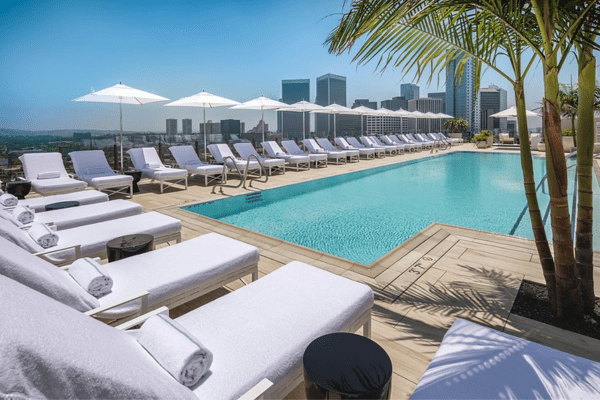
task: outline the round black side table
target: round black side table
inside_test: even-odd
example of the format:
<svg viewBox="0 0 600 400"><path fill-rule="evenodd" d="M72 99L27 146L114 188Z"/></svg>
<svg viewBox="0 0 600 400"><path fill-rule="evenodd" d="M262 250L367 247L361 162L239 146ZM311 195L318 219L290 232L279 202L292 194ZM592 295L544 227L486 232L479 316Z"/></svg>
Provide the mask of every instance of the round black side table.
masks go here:
<svg viewBox="0 0 600 400"><path fill-rule="evenodd" d="M25 199L25 196L28 195L31 189L31 181L16 181L12 182L6 182L6 192L15 196L20 200Z"/></svg>
<svg viewBox="0 0 600 400"><path fill-rule="evenodd" d="M108 261L111 262L151 251L154 247L154 236L147 234L135 234L133 235L127 235L116 238L108 242L107 245Z"/></svg>
<svg viewBox="0 0 600 400"><path fill-rule="evenodd" d="M128 175L133 177L133 183L132 181L133 187L133 193L139 193L140 191L139 187L138 187L137 183L141 180L142 174L141 170L132 170L130 171L125 171L123 174Z"/></svg>
<svg viewBox="0 0 600 400"><path fill-rule="evenodd" d="M366 337L350 333L334 333L319 337L309 344L303 355L305 391L307 399L328 399L332 398L351 399L389 399L391 391L392 363L388 355L377 343Z"/></svg>
<svg viewBox="0 0 600 400"><path fill-rule="evenodd" d="M59 202L48 204L45 207L45 211L51 211L68 208L80 206L78 201L62 201L64 202Z"/></svg>

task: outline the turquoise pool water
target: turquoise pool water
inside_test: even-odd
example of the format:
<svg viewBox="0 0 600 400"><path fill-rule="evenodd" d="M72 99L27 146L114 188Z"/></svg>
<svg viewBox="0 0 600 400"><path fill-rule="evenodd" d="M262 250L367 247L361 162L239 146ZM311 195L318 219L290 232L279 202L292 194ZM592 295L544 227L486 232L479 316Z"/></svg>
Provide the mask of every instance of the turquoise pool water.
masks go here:
<svg viewBox="0 0 600 400"><path fill-rule="evenodd" d="M519 155L490 153L460 152L357 172L195 205L182 207L193 212L321 251L365 264L373 262L433 222L438 222L529 238L533 238L528 212L523 212L526 205ZM544 181L538 187L538 198L549 236L550 234L549 198L546 185ZM534 158L535 179L539 183L545 172L545 158ZM597 179L594 178L595 220L600 220L600 192ZM575 168L569 168L569 200L573 202ZM594 250L600 249L600 232L594 231ZM597 231L600 224L594 224Z"/></svg>

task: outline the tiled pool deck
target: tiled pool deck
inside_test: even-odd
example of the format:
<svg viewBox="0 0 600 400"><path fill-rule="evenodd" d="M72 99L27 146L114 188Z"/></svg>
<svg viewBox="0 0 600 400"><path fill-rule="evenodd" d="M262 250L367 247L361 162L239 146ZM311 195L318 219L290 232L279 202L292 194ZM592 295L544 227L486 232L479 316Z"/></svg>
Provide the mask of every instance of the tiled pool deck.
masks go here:
<svg viewBox="0 0 600 400"><path fill-rule="evenodd" d="M333 164L326 168L300 172L286 171L285 175L275 175L266 183L255 183L251 189L224 188L224 194L211 194L212 187L203 187L199 180L191 179L188 191L172 188L158 195L158 185L142 181L140 187L142 191L132 199L143 206L144 211L158 211L182 220L182 238L186 240L210 232L216 232L256 246L260 249L259 273L263 276L293 260L299 260L354 280L366 283L373 289L376 298L373 314L372 338L386 350L392 359L394 372L392 399L404 399L409 397L438 348L444 334L456 318L463 318L573 354L600 361L600 341L591 339L521 317L509 313L523 279L543 283L543 276L533 240L435 223L431 225L370 265L366 266L234 226L180 209L181 206L300 182L430 156L427 152L417 153L338 166ZM171 311L174 316L183 314L241 286L241 281L224 287ZM595 292L600 294L600 253L595 253ZM447 151L497 151L493 149L476 150L469 143ZM304 392L301 384L287 398L304 398ZM600 172L600 160L595 160L596 173ZM238 183L234 178L230 183Z"/></svg>

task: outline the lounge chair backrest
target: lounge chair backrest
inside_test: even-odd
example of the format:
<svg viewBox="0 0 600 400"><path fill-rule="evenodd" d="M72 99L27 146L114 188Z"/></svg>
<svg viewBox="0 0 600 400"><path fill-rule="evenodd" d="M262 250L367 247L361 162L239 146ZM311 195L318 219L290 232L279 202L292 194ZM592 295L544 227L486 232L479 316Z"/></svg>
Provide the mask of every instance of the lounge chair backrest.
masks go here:
<svg viewBox="0 0 600 400"><path fill-rule="evenodd" d="M59 153L26 153L18 157L22 164L25 176L27 180L37 180L39 175L40 174L49 173L53 173L57 175L56 177L69 177L64 166L61 154Z"/></svg>
<svg viewBox="0 0 600 400"><path fill-rule="evenodd" d="M381 139L380 139L383 144L390 145L394 145L393 141L389 138L386 136L381 136Z"/></svg>
<svg viewBox="0 0 600 400"><path fill-rule="evenodd" d="M234 147L238 153L242 158L246 160L251 154L259 158L260 159L262 158L256 151L251 143L245 143L239 142L241 143L236 143L235 142Z"/></svg>
<svg viewBox="0 0 600 400"><path fill-rule="evenodd" d="M40 252L45 250L33 240L25 230L19 228L15 225L6 221L2 220L0 224L0 237L3 238L28 251L31 253L35 253Z"/></svg>
<svg viewBox="0 0 600 400"><path fill-rule="evenodd" d="M0 236L0 246L2 250L0 254L0 275L5 276L48 296L79 311L84 312L100 306L99 301L82 288L67 272L40 258Z"/></svg>
<svg viewBox="0 0 600 400"><path fill-rule="evenodd" d="M350 137L350 135L347 139L348 143L354 147L359 148L365 148L365 146L358 141L355 137Z"/></svg>
<svg viewBox="0 0 600 400"><path fill-rule="evenodd" d="M403 134L398 134L397 136L402 142L406 143L410 143L410 140Z"/></svg>
<svg viewBox="0 0 600 400"><path fill-rule="evenodd" d="M114 175L115 173L109 165L103 150L89 150L87 151L78 151L70 152L69 155L73 163L73 166L76 174L81 177L86 176L98 175L99 176Z"/></svg>
<svg viewBox="0 0 600 400"><path fill-rule="evenodd" d="M180 384L161 367L130 334L118 330L55 301L46 296L4 276L0 276L0 321L8 321L3 325L0 346L2 357L0 365L0 393L13 394L18 398L148 398L197 399L189 389Z"/></svg>
<svg viewBox="0 0 600 400"><path fill-rule="evenodd" d="M337 150L331 143L327 138L318 138L317 141L320 146L324 149L328 151L337 151Z"/></svg>
<svg viewBox="0 0 600 400"><path fill-rule="evenodd" d="M135 168L138 169L153 169L160 168L164 167L155 149L151 147L144 148L134 148L127 151Z"/></svg>
<svg viewBox="0 0 600 400"><path fill-rule="evenodd" d="M304 155L305 153L298 146L293 140L285 140L287 141L282 141L282 145L290 155Z"/></svg>
<svg viewBox="0 0 600 400"><path fill-rule="evenodd" d="M349 150L354 148L342 137L337 137L334 139L337 145L343 149Z"/></svg>
<svg viewBox="0 0 600 400"><path fill-rule="evenodd" d="M222 163L225 157L232 157L233 159L237 159L236 158L231 150L227 144L212 144L208 146L208 149L215 159L218 162Z"/></svg>
<svg viewBox="0 0 600 400"><path fill-rule="evenodd" d="M304 145L308 148L311 153L323 153L324 151L317 143L314 139L304 139L303 141Z"/></svg>
<svg viewBox="0 0 600 400"><path fill-rule="evenodd" d="M374 143L379 146L384 146L384 145L380 140L378 137L374 136L371 137L371 138Z"/></svg>
<svg viewBox="0 0 600 400"><path fill-rule="evenodd" d="M270 157L280 157L290 155L285 153L278 144L274 141L265 141L267 142L262 142L262 145L266 150Z"/></svg>
<svg viewBox="0 0 600 400"><path fill-rule="evenodd" d="M189 146L171 146L169 149L171 153L175 159L177 163L180 168L184 168L187 166L195 166L202 165L202 163L198 157L193 147L188 145Z"/></svg>

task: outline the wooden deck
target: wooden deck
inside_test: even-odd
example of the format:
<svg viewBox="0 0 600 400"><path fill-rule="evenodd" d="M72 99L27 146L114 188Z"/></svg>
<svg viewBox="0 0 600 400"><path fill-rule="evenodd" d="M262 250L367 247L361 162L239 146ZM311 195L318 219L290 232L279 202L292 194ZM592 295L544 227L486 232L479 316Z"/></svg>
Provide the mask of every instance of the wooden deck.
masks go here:
<svg viewBox="0 0 600 400"><path fill-rule="evenodd" d="M187 191L176 188L169 189L163 194L158 194L158 185L141 181L142 192L132 199L142 205L145 211L156 210L182 220L183 241L210 232L216 232L256 246L260 249L259 273L261 277L294 260L299 260L337 274L369 285L375 293L372 338L387 351L393 362L392 399L406 399L410 396L435 353L446 331L457 317L463 318L580 356L600 361L600 341L563 331L510 313L516 295L523 279L543 283L543 276L534 244L531 240L437 223L431 225L370 265L364 265L290 243L182 210L181 206L305 181L430 156L429 151L339 166L331 165L327 168L298 172L291 171L271 177L267 184L257 183L250 189L224 188L224 194L211 194L212 186L204 187L193 179ZM244 285L239 281L171 311L172 316L178 316ZM600 294L600 255L596 253L595 292ZM304 398L304 390L301 384L287 398ZM467 144L448 151L474 150L471 145Z"/></svg>

